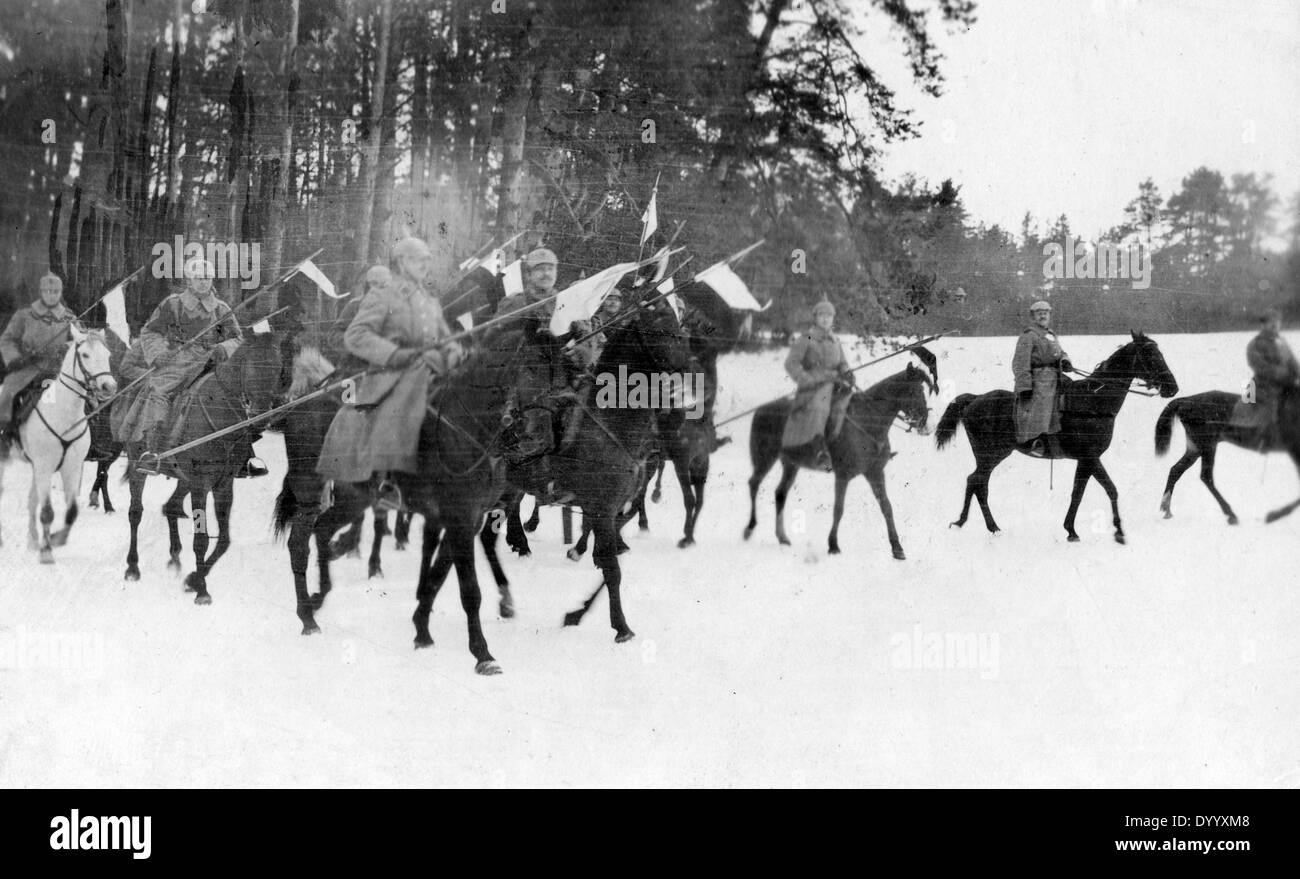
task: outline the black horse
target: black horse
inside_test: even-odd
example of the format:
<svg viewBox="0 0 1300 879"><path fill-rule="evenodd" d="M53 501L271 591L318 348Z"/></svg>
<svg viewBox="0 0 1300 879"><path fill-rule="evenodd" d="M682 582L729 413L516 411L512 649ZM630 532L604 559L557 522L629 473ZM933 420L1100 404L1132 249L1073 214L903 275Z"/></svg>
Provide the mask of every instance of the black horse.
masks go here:
<svg viewBox="0 0 1300 879"><path fill-rule="evenodd" d="M163 474L178 478L178 485L163 511L169 522L171 567L179 567L180 540L177 520L186 517L181 500L188 493L194 522L193 545L196 569L185 578L186 589L196 592L195 604L211 604L206 579L216 562L231 546L230 522L235 474L245 466L252 428L240 429L164 460ZM277 402L288 383L281 348L291 342L291 330L247 336L231 357L200 378L186 392L190 401L180 416L184 422L174 437L180 445L234 425L268 410ZM127 448L131 501L129 509L130 539L125 578L130 581L138 580L138 530L143 511L143 491L148 476L137 465L144 451L141 443L128 443ZM213 496L218 536L211 555L207 555L211 528L206 515L209 493Z"/></svg>
<svg viewBox="0 0 1300 879"><path fill-rule="evenodd" d="M551 454L550 467L556 486L574 494L574 504L583 510L584 523L590 523L595 540L593 560L602 571L603 581L581 607L565 616L565 625L578 625L602 589L609 589L610 619L619 643L635 637L626 621L621 604L621 570L618 560L620 514L626 512L646 481L646 464L654 445L654 408L600 407L596 388L592 388L585 399L578 401L578 426L573 443L561 452ZM629 381L657 382L664 372L678 373L688 365L689 343L672 308L662 301L637 308L629 318L607 330L607 342L596 365L597 375L625 375Z"/></svg>
<svg viewBox="0 0 1300 879"><path fill-rule="evenodd" d="M494 343L435 384L418 440L419 473L393 473L409 511L424 517L417 609L414 615L416 648L433 646L427 623L440 582L432 579L432 562L441 542L443 555L456 567L469 635L469 646L479 674L499 674L501 669L489 651L479 616L481 596L474 564L473 541L482 528L485 514L498 502L506 487L503 468L493 450L501 434L514 362L523 340L521 332L498 333ZM289 468L276 506L275 532L287 534L299 614L304 636L321 631L314 616L330 590L331 536L356 520L373 501L369 485L324 482L315 467L328 429L341 404L340 394L325 394L292 408L282 418ZM312 537L316 542L320 582L317 595L309 595L306 574Z"/></svg>
<svg viewBox="0 0 1300 879"><path fill-rule="evenodd" d="M840 431L828 444L836 480L833 524L828 541L828 552L839 554L838 533L848 485L859 473L867 480L878 502L885 520L893 557L902 560L905 556L896 529L885 483L884 468L893 456L887 433L900 413L910 428L925 433L929 412L926 400L926 388L935 393L935 380L923 370L909 363L906 369L852 395ZM763 479L779 458L782 464L782 475L776 490L776 535L782 546L791 544L784 530L783 514L788 493L801 467L813 467L813 461L793 459L781 450L781 438L793 402L787 398L764 405L755 413L750 432L750 452L753 472L749 481L751 514L743 536L748 539L757 525L756 496Z"/></svg>
<svg viewBox="0 0 1300 879"><path fill-rule="evenodd" d="M1076 514L1089 478L1095 478L1111 500L1116 542L1126 543L1118 507L1118 493L1100 459L1112 441L1115 419L1134 380L1156 387L1162 397L1173 397L1179 387L1155 341L1140 333L1131 333L1131 341L1122 345L1086 379L1064 382L1059 440L1063 457L1078 459L1072 494L1064 524L1070 543L1080 539L1075 529ZM1016 444L1013 417L1015 395L1002 389L980 395L960 394L946 409L935 434L938 448L943 450L954 437L957 425L964 422L977 467L968 477L964 503L959 519L951 524L961 528L967 520L972 498L977 498L989 532L999 531L988 505L988 481L995 467L1014 451L1029 452Z"/></svg>
<svg viewBox="0 0 1300 879"><path fill-rule="evenodd" d="M1176 399L1168 404L1158 419L1155 430L1155 448L1157 455L1166 455L1171 444L1173 419L1177 418L1183 425L1186 437L1186 448L1182 457L1171 467L1160 505L1166 519L1172 518L1171 505L1174 488L1180 478L1199 457L1201 461L1201 480L1216 500L1230 525L1238 524L1237 516L1213 482L1217 443L1225 441L1253 451L1264 453L1279 451L1288 453L1300 468L1300 396L1295 389L1284 389L1278 401L1278 428L1276 441L1266 448L1260 448L1258 432L1231 424L1233 410L1241 395L1218 391L1211 391ZM1271 522L1288 514L1296 508L1294 504L1269 513L1266 521Z"/></svg>

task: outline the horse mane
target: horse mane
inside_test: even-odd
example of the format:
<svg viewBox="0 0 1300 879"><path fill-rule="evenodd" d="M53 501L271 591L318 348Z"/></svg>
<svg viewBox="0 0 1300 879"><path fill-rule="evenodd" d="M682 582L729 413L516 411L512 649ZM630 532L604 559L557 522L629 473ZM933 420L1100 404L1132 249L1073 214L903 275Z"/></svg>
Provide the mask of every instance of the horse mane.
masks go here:
<svg viewBox="0 0 1300 879"><path fill-rule="evenodd" d="M320 385L335 369L334 365L314 346L309 345L302 348L295 356L293 362L293 378L287 393L287 400L297 399Z"/></svg>

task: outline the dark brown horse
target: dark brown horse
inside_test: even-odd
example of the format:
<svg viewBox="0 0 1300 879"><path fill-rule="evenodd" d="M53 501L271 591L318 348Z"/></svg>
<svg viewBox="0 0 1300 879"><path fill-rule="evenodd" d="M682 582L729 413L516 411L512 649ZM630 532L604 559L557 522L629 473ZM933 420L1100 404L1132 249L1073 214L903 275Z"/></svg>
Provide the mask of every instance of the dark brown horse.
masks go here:
<svg viewBox="0 0 1300 879"><path fill-rule="evenodd" d="M1278 430L1275 442L1266 448L1260 448L1258 432L1231 424L1232 414L1240 395L1219 391L1211 391L1176 399L1168 404L1158 419L1155 430L1155 448L1157 455L1167 454L1171 443L1173 419L1177 418L1183 425L1186 437L1185 453L1170 469L1160 507L1166 519L1172 518L1171 505L1174 488L1182 475L1199 458L1201 462L1201 480L1216 500L1230 525L1238 524L1238 518L1213 481L1217 443L1226 442L1257 452L1287 452L1300 468L1300 398L1295 389L1284 389L1278 401ZM1267 522L1275 521L1296 509L1294 504L1269 513Z"/></svg>
<svg viewBox="0 0 1300 879"><path fill-rule="evenodd" d="M473 542L483 525L485 514L496 504L506 488L503 469L493 451L501 434L515 359L523 338L519 332L497 333L492 344L435 384L418 442L419 473L392 473L409 510L424 518L417 608L413 617L416 648L434 645L427 623L440 582L434 583L432 561L441 544L450 563L456 568L469 636L469 648L479 674L499 674L501 669L489 651L480 620L481 595L475 569ZM298 611L305 635L320 632L314 616L330 590L330 538L353 521L373 502L369 486L325 482L316 472L316 462L329 426L342 403L339 394L319 396L288 411L281 421L290 466L276 506L275 533L287 533ZM316 541L320 583L317 595L309 595L306 574L312 537Z"/></svg>
<svg viewBox="0 0 1300 879"><path fill-rule="evenodd" d="M195 604L211 604L206 577L231 544L230 522L235 474L244 468L252 428L244 428L165 459L163 474L177 478L180 483L163 510L169 524L171 565L179 566L180 540L177 520L186 516L180 499L188 493L193 517L193 547L196 569L185 578L186 589L196 592ZM178 445L193 441L271 409L288 384L281 346L289 344L291 331L277 331L250 335L228 359L195 382L187 392L192 402L184 409L182 426L174 435ZM130 581L138 580L138 530L143 511L143 491L148 476L136 466L144 450L141 443L130 443L127 447L131 501L129 510L130 540L125 578ZM213 496L218 534L212 554L208 554L212 524L207 517L208 495Z"/></svg>
<svg viewBox="0 0 1300 879"><path fill-rule="evenodd" d="M900 413L910 428L925 433L929 410L926 401L926 388L935 392L935 380L922 369L911 365L865 390L852 393L841 430L828 444L835 475L834 518L828 541L828 552L839 554L838 533L848 485L857 475L862 475L871 487L884 517L893 557L900 560L906 558L896 530L886 487L884 469L892 455L887 432ZM755 413L750 434L750 450L753 472L749 482L752 513L743 535L748 540L757 524L756 496L763 479L779 458L782 464L782 475L776 490L776 535L782 546L791 544L784 530L783 514L788 493L801 467L813 467L812 461L793 459L781 450L781 439L792 404L788 398L764 405Z"/></svg>
<svg viewBox="0 0 1300 879"><path fill-rule="evenodd" d="M1096 479L1111 500L1115 541L1126 543L1118 508L1118 493L1100 459L1112 440L1115 420L1134 380L1156 387L1162 397L1173 397L1179 387L1155 341L1140 333L1133 333L1130 341L1119 348L1086 379L1064 383L1059 442L1064 457L1078 459L1072 494L1064 525L1071 543L1080 539L1075 529L1076 514L1089 479ZM979 395L961 394L951 403L942 418L935 434L939 450L950 444L958 424L964 422L977 467L969 476L962 511L954 526L961 527L967 520L972 498L977 498L989 532L1000 531L988 506L988 483L992 471L1014 451L1029 452L1016 444L1013 411L1016 395L1002 389Z"/></svg>

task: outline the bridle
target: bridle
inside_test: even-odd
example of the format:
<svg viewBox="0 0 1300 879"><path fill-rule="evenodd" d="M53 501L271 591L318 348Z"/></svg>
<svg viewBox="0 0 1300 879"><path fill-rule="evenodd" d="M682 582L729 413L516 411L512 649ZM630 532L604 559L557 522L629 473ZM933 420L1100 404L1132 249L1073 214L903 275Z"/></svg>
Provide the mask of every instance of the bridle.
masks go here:
<svg viewBox="0 0 1300 879"><path fill-rule="evenodd" d="M81 360L81 347L89 339L81 339L73 343L73 358L77 374L69 374L61 365L58 377L59 383L70 390L84 403L98 397L92 389L95 380L106 375L111 377L111 371L89 372ZM89 422L82 418L80 431L72 438L65 438L62 433L51 425L38 404L34 411L40 421L61 445L60 456L54 470L60 470L65 459L68 449L85 435L89 429ZM69 378L74 384L68 383Z"/></svg>

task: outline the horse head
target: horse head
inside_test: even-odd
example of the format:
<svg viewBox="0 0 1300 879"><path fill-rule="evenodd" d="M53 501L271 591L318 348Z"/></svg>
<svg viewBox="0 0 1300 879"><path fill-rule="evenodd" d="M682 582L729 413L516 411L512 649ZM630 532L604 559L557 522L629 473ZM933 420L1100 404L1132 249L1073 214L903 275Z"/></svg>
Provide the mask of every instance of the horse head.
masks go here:
<svg viewBox="0 0 1300 879"><path fill-rule="evenodd" d="M926 371L909 363L904 371L898 375L900 393L896 399L899 405L899 411L910 429L915 430L922 436L927 436L931 432L928 424L930 411L926 398L926 388L932 394L937 393L937 387L934 381Z"/></svg>
<svg viewBox="0 0 1300 879"><path fill-rule="evenodd" d="M1147 386L1157 388L1161 397L1168 398L1177 395L1179 387L1156 342L1140 331L1131 332L1131 341L1122 346L1097 370L1140 381Z"/></svg>
<svg viewBox="0 0 1300 879"><path fill-rule="evenodd" d="M117 383L112 374L112 352L102 330L83 331L75 322L69 326L71 336L61 369L63 375L85 388L87 394L101 400L113 395L117 390Z"/></svg>
<svg viewBox="0 0 1300 879"><path fill-rule="evenodd" d="M263 412L273 407L282 395L287 382L285 359L282 355L282 346L289 340L285 333L275 331L260 333L250 331L231 357L216 368L215 377L225 385L234 383L246 409L250 414ZM291 378L292 360L289 367Z"/></svg>
<svg viewBox="0 0 1300 879"><path fill-rule="evenodd" d="M598 365L600 369L616 368L622 364L630 372L680 372L686 369L690 359L690 341L683 329L673 308L665 301L661 300L637 307L632 317L622 322L610 331Z"/></svg>

